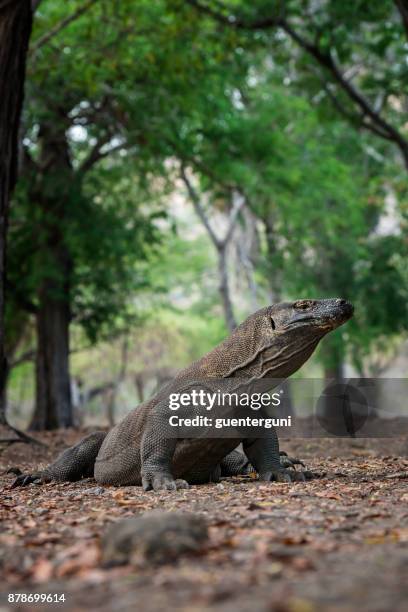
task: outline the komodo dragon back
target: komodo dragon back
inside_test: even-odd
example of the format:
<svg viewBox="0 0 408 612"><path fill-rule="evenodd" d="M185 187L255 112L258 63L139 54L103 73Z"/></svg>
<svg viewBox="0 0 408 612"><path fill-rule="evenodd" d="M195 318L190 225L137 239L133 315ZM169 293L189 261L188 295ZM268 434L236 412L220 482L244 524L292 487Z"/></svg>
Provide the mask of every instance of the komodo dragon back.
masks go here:
<svg viewBox="0 0 408 612"><path fill-rule="evenodd" d="M297 300L293 302L284 302L264 308L251 315L233 331L229 337L207 354L183 370L151 399L132 411L104 437L100 432L93 438L89 436L74 447L65 451L62 463L61 458L41 472L27 476L18 476L13 487L38 480L75 480L91 473L95 464L94 475L99 482L106 484L141 484L143 453L142 447L153 449L168 444L159 440L157 428L152 427L151 415L156 413L159 405L172 393L188 388L189 383L196 380L237 378L246 380L273 379L284 379L298 370L309 358L324 335L346 322L352 316L353 306L343 299L324 299L320 300ZM232 450L230 441L225 447L208 444L208 448L203 447L198 455L213 455L215 464L207 467L215 470L223 458ZM197 459L196 448L193 453L188 447L197 442L185 440L177 443L171 453L185 449L184 455L178 452L177 465L185 467L181 472L188 472L188 466L183 466L183 461L189 462L194 454Z"/></svg>

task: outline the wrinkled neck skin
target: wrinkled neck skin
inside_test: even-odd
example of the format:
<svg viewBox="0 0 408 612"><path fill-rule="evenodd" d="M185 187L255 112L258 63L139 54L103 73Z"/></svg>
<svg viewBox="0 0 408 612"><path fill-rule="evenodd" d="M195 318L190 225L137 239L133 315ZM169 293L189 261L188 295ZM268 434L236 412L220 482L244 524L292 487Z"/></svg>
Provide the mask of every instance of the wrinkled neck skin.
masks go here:
<svg viewBox="0 0 408 612"><path fill-rule="evenodd" d="M286 328L275 331L272 339L265 343L261 340L258 345L259 349L225 375L225 376L246 379L276 378L280 379L289 377L299 369L310 357L316 348L320 340L327 332L320 330L312 329L307 323L294 324Z"/></svg>
<svg viewBox="0 0 408 612"><path fill-rule="evenodd" d="M314 351L320 340L327 332L322 329L318 329L305 322L291 324L278 330L269 331L254 329L251 335L253 339L250 350L245 350L245 355L241 354L241 359L234 366L224 373L222 377L230 377L255 380L264 378L273 379L283 379L289 377L295 372L307 361Z"/></svg>

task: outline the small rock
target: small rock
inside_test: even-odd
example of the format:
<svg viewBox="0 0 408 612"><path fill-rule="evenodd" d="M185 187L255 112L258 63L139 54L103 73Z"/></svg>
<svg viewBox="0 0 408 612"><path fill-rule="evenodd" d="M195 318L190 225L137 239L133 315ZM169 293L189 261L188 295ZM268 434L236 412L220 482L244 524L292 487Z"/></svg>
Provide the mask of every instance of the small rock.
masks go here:
<svg viewBox="0 0 408 612"><path fill-rule="evenodd" d="M102 556L105 567L129 563L133 565L154 564L160 564L172 561L183 554L200 552L208 540L208 530L206 522L203 517L192 514L177 512L166 512L158 511L144 514L138 517L120 521L111 526L104 537L102 543Z"/></svg>

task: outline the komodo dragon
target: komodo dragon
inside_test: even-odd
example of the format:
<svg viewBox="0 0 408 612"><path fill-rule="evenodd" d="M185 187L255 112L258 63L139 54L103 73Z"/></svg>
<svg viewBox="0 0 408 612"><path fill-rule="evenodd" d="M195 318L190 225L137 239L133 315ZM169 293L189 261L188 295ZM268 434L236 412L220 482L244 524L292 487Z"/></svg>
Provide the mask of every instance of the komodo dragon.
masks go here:
<svg viewBox="0 0 408 612"><path fill-rule="evenodd" d="M292 481L294 473L285 467L291 462L280 455L277 434L273 428L266 430L267 437L242 439L205 437L177 439L168 437L169 393L185 392L192 388L192 381L211 381L225 379L227 383L243 380L267 382L271 388L281 380L295 373L312 354L321 339L329 332L346 322L353 315L353 306L344 299L304 299L293 302L285 302L263 308L250 316L232 332L230 336L207 354L182 371L152 398L132 411L108 433L97 432L88 436L76 445L64 451L56 461L44 470L35 474L18 476L12 486L26 485L31 482L70 481L93 475L98 483L106 485L142 485L144 490L177 489L213 480L223 473L236 473L250 462L262 480ZM246 458L233 451L241 442Z"/></svg>

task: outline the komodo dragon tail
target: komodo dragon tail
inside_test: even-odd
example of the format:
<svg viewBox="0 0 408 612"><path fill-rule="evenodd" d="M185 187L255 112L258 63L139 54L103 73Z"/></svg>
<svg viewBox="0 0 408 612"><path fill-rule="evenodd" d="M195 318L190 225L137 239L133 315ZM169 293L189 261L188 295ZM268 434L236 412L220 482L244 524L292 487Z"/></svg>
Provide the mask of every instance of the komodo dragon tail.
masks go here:
<svg viewBox="0 0 408 612"><path fill-rule="evenodd" d="M91 434L82 439L79 443L63 451L53 463L43 470L33 474L22 474L17 477L12 486L12 488L33 483L43 483L53 481L74 481L79 480L84 477L92 477L94 474L94 469L95 461L103 441L108 433L99 431Z"/></svg>

